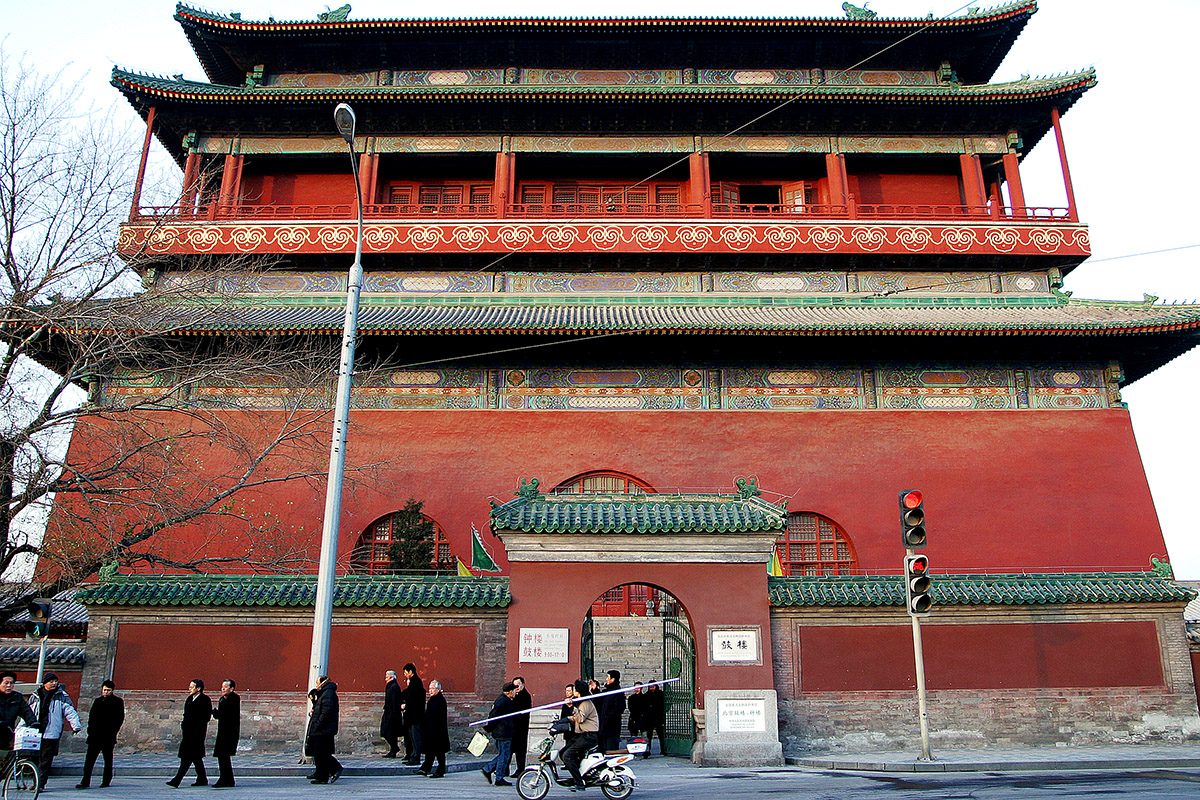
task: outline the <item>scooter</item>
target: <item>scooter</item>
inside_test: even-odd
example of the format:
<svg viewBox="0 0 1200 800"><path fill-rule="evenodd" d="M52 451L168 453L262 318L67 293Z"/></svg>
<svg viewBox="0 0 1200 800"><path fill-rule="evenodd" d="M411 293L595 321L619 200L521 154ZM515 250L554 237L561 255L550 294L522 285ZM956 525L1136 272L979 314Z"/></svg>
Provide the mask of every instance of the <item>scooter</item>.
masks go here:
<svg viewBox="0 0 1200 800"><path fill-rule="evenodd" d="M586 754L580 765L580 774L586 786L599 786L605 797L611 800L626 800L637 786L636 776L627 765L637 754L645 752L646 742L629 741L626 752L609 754L600 753L593 749ZM557 719L548 730L548 735L539 745L538 763L527 767L518 777L516 783L517 792L523 800L543 800L548 793L551 785L574 786L574 780L566 770L560 775L557 759L562 749L554 748L556 736L569 730L569 721Z"/></svg>

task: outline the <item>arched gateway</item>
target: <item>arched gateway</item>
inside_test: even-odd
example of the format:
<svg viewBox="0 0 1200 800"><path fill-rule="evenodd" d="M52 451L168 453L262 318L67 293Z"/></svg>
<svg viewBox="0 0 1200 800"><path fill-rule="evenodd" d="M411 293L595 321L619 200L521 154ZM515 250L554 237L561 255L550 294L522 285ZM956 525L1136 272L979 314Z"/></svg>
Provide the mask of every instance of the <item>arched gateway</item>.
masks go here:
<svg viewBox="0 0 1200 800"><path fill-rule="evenodd" d="M523 484L515 499L492 508L491 528L504 543L510 565L507 673L523 675L535 695L553 696L567 679L580 675L582 628L593 600L615 584L643 583L664 587L687 609L696 638L695 683L702 764L717 765L782 764L771 653L767 568L776 541L785 525L785 510L762 499L753 481L739 480L737 494L542 494L537 479Z"/></svg>

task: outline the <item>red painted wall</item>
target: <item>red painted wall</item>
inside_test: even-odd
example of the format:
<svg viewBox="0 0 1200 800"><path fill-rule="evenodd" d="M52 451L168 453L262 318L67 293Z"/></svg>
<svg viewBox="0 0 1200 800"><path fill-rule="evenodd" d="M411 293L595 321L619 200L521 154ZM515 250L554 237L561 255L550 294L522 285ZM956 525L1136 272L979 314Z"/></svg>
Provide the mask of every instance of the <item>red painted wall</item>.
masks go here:
<svg viewBox="0 0 1200 800"><path fill-rule="evenodd" d="M1126 410L1075 411L694 412L355 411L351 416L347 465L371 465L367 472L350 474L341 523L340 559L345 565L356 538L371 522L401 507L409 496L426 501L424 511L444 528L458 557L469 560L472 523L504 567L503 548L489 533L489 498L507 502L522 478L540 477L544 488L591 469L612 469L632 474L660 490L732 489L735 476L756 476L767 498L788 497L788 510L822 513L845 528L864 571L897 573L901 566L896 492L909 487L924 490L929 524L929 554L934 572L1143 570L1166 551ZM315 564L323 504L323 482L295 481L241 497L246 513L266 511L280 515L279 534L288 543L309 541ZM166 553L245 552L246 538L234 539L228 518L205 529L197 525L159 541ZM235 460L229 452L212 445L200 453L197 479L208 486L221 485ZM317 474L326 471L328 443L316 441L308 449L290 452L270 465L279 472L308 465ZM253 438L264 437L281 414L230 412L226 419ZM103 427L80 426L71 444L73 459Z"/></svg>
<svg viewBox="0 0 1200 800"><path fill-rule="evenodd" d="M573 565L518 562L512 565L510 587L513 600L508 613L508 675L522 674L535 695L558 699L565 683L579 677L582 625L592 602L604 591L625 583L642 583L657 586L671 593L684 608L696 642L696 676L697 702L702 704L704 689L764 688L774 687L766 571L764 565L685 563L664 564L587 562ZM711 626L759 626L763 651L763 665L707 665L707 629ZM569 664L530 664L517 662L519 633L522 627L569 628ZM597 676L613 666L599 662L594 666Z"/></svg>
<svg viewBox="0 0 1200 800"><path fill-rule="evenodd" d="M955 175L932 174L928 175L895 174L871 172L861 172L848 175L849 191L859 203L867 204L928 205L959 205L961 201L958 179Z"/></svg>
<svg viewBox="0 0 1200 800"><path fill-rule="evenodd" d="M922 633L927 686L933 689L1079 688L1164 685L1155 623L1147 622L1100 622L981 624L925 624ZM916 687L911 627L895 626L817 626L801 628L799 638L801 690L830 692L903 690Z"/></svg>
<svg viewBox="0 0 1200 800"><path fill-rule="evenodd" d="M241 196L246 203L253 205L307 205L352 204L356 202L353 180L347 163L345 172L329 174L282 173L255 174L248 171L242 175Z"/></svg>
<svg viewBox="0 0 1200 800"><path fill-rule="evenodd" d="M79 710L80 707L81 672L77 670L73 671L65 671L60 668L46 668L45 672L52 672L58 677L61 684ZM34 683L38 678L36 670L12 670L17 674L17 683ZM90 708L92 698L83 698L83 708ZM23 692L28 697L28 693Z"/></svg>
<svg viewBox="0 0 1200 800"><path fill-rule="evenodd" d="M147 689L184 692L190 680L200 678L215 690L224 678L230 677L247 690L303 692L307 676L313 630L309 626L257 625L191 625L122 623L119 628L113 680L120 689ZM413 662L424 680L439 679L447 692L475 692L476 632L472 627L412 626L351 626L338 624L332 630L330 650L330 675L343 691L358 692L383 691L385 670L392 669L399 673L405 663Z"/></svg>

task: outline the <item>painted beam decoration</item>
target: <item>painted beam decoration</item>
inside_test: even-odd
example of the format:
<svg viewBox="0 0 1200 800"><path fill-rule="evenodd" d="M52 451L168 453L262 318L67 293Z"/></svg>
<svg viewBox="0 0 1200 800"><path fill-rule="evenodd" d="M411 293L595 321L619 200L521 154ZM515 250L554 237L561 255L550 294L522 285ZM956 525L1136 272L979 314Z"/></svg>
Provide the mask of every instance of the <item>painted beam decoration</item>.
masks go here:
<svg viewBox="0 0 1200 800"><path fill-rule="evenodd" d="M1087 226L1072 223L1048 224L936 224L837 222L806 223L648 222L494 222L440 223L421 222L367 223L363 251L377 253L402 252L485 253L517 251L531 253L589 252L822 253L857 254L887 253L910 254L990 254L1085 256L1091 254ZM249 253L351 253L355 245L355 226L349 223L314 220L273 224L221 223L150 224L132 223L122 226L119 247L122 253L226 254Z"/></svg>

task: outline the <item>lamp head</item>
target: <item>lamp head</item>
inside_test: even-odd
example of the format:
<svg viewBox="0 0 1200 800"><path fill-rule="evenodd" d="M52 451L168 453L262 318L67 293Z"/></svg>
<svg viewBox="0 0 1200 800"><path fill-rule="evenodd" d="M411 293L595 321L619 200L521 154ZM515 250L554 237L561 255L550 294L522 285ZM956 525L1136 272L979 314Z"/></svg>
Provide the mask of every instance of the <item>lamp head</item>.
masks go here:
<svg viewBox="0 0 1200 800"><path fill-rule="evenodd" d="M334 116L335 125L339 134L343 137L348 144L353 145L354 142L356 118L355 113L349 105L345 103L340 103L335 107Z"/></svg>

